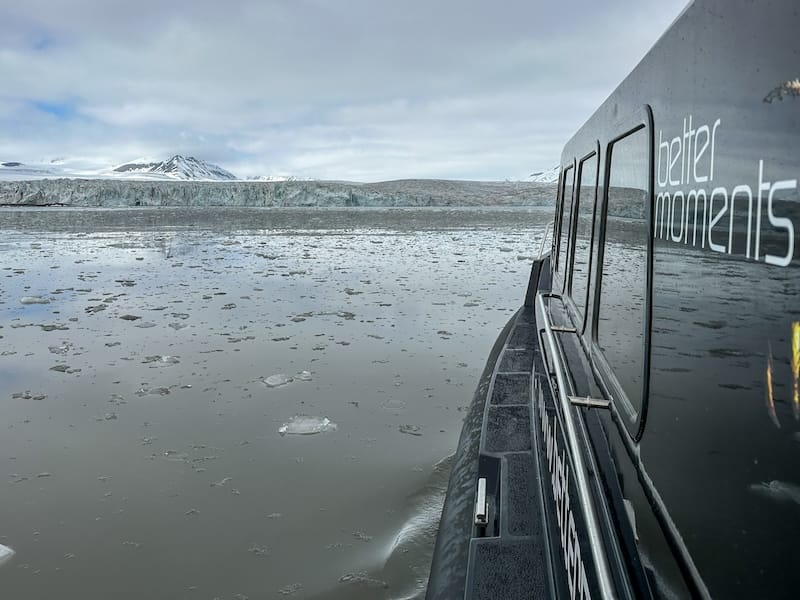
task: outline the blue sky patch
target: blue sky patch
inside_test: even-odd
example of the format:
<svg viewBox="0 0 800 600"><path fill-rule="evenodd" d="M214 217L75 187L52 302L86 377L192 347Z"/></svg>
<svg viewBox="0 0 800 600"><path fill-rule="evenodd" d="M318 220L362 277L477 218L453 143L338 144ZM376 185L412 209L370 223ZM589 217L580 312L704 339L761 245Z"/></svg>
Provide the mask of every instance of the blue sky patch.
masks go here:
<svg viewBox="0 0 800 600"><path fill-rule="evenodd" d="M53 39L45 36L38 39L33 43L33 49L37 51L44 51L51 47L54 43Z"/></svg>
<svg viewBox="0 0 800 600"><path fill-rule="evenodd" d="M74 104L70 102L31 101L30 103L32 107L39 111L53 116L61 120L67 120L73 118L76 112Z"/></svg>

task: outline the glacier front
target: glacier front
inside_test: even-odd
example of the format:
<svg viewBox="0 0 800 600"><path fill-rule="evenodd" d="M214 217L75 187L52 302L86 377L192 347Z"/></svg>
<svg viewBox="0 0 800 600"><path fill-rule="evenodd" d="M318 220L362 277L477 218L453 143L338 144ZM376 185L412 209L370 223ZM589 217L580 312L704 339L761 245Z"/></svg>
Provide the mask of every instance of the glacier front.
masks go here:
<svg viewBox="0 0 800 600"><path fill-rule="evenodd" d="M197 181L140 181L105 179L63 179L50 179L0 182L0 205L25 206L123 207L149 206L242 206L265 207L347 207L351 206L386 207L462 206L553 206L556 194L556 185L551 183L529 182L490 182L435 180L402 180L374 183L364 183L329 181L283 181L275 182L233 181L219 182Z"/></svg>

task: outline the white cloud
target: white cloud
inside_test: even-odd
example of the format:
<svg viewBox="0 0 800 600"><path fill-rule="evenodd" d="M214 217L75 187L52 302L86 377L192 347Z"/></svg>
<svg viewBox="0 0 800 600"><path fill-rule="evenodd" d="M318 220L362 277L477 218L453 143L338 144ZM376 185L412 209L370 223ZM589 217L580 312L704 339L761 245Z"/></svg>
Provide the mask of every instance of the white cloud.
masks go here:
<svg viewBox="0 0 800 600"><path fill-rule="evenodd" d="M62 3L33 0L5 6L0 41L0 120L0 159L31 160L65 154L102 157L116 163L144 154L193 153L242 175L285 173L324 178L382 179L398 177L506 178L548 168L558 161L561 146L628 72L682 8L683 0L643 3L568 2L555 5L518 0L500 4L471 0L388 2L373 0L274 0L270 2L105 2L101 7L87 0ZM73 104L76 116L60 120L31 108L30 100Z"/></svg>

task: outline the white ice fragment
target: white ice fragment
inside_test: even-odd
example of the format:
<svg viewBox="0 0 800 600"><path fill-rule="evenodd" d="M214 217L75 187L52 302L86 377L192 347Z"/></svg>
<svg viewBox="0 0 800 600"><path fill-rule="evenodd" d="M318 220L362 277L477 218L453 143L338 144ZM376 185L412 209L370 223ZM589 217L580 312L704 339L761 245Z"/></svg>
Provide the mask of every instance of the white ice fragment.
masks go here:
<svg viewBox="0 0 800 600"><path fill-rule="evenodd" d="M158 363L158 364L169 365L177 364L180 362L178 358L174 356L166 355L154 355L145 357L142 361L143 364Z"/></svg>
<svg viewBox="0 0 800 600"><path fill-rule="evenodd" d="M311 381L312 377L310 372L306 370L303 370L297 374L295 378L298 380L303 381Z"/></svg>
<svg viewBox="0 0 800 600"><path fill-rule="evenodd" d="M361 586L366 588L387 589L389 585L384 581L371 577L365 572L360 572L356 573L346 573L339 578L339 583L344 583Z"/></svg>
<svg viewBox="0 0 800 600"><path fill-rule="evenodd" d="M9 547L0 544L0 566L6 562L15 554L14 550Z"/></svg>
<svg viewBox="0 0 800 600"><path fill-rule="evenodd" d="M283 373L279 373L270 376L262 380L264 384L268 387L277 387L291 383L293 380L293 378Z"/></svg>
<svg viewBox="0 0 800 600"><path fill-rule="evenodd" d="M26 296L21 298L20 302L24 305L41 304L49 304L51 300L38 296Z"/></svg>
<svg viewBox="0 0 800 600"><path fill-rule="evenodd" d="M336 430L338 426L326 417L313 417L297 415L282 425L277 431L282 435L292 434L295 435L309 435Z"/></svg>
<svg viewBox="0 0 800 600"><path fill-rule="evenodd" d="M285 586L277 591L282 595L293 595L300 591L303 587L301 583L293 583Z"/></svg>
<svg viewBox="0 0 800 600"><path fill-rule="evenodd" d="M421 427L416 425L405 424L401 424L398 428L399 432L415 436L422 436Z"/></svg>

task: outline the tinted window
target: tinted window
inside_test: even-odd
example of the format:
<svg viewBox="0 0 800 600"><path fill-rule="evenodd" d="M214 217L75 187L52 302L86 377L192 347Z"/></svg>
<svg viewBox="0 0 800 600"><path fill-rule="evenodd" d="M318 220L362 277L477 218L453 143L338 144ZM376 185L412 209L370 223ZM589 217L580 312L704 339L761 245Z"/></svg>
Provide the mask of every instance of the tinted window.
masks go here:
<svg viewBox="0 0 800 600"><path fill-rule="evenodd" d="M569 230L572 213L572 200L574 180L574 168L570 167L564 171L564 175L562 193L562 207L558 253L556 265L556 271L563 272L563 267L566 263L567 257L567 251L569 236Z"/></svg>
<svg viewBox="0 0 800 600"><path fill-rule="evenodd" d="M649 232L646 221L649 168L649 137L644 127L616 142L611 148L605 236L598 329L598 344L634 410L638 413L642 404L644 352L645 306L647 279L647 244Z"/></svg>
<svg viewBox="0 0 800 600"><path fill-rule="evenodd" d="M597 168L597 155L593 154L592 156L582 161L579 168L579 183L576 200L577 206L577 216L572 277L572 297L581 315L583 315L586 306L589 277L591 239L594 220L594 208Z"/></svg>

